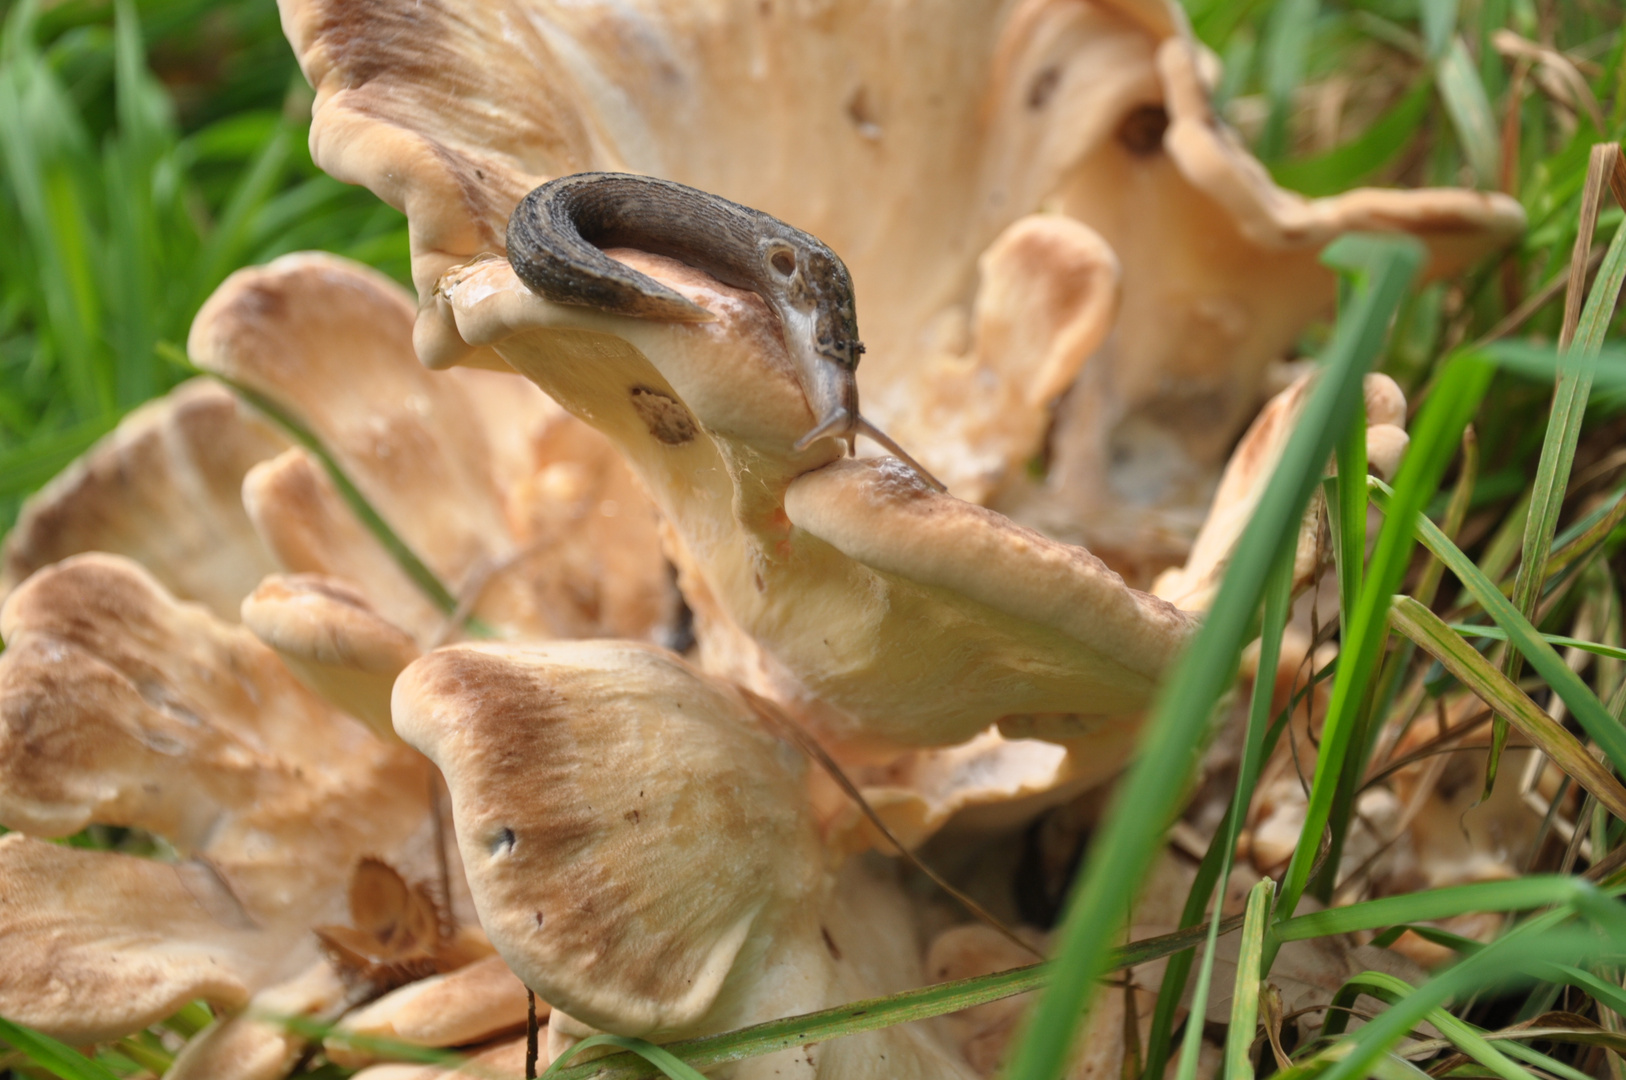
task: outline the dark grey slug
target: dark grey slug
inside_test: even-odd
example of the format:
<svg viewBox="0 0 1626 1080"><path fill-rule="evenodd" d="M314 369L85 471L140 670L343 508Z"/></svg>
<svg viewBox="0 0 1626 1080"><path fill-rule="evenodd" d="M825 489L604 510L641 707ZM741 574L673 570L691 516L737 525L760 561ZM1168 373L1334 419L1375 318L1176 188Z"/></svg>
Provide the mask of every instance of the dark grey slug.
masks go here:
<svg viewBox="0 0 1626 1080"><path fill-rule="evenodd" d="M795 443L798 450L831 435L851 443L862 432L903 460L940 491L943 487L859 412L855 368L864 348L858 337L851 277L839 257L820 240L765 213L672 181L624 173L592 172L564 176L539 186L524 197L510 218L507 234L508 259L519 278L535 293L553 302L586 306L635 318L687 322L711 320L710 313L653 279L605 255L603 248L628 247L677 259L729 285L756 292L779 317L800 384L815 415L815 425Z"/></svg>

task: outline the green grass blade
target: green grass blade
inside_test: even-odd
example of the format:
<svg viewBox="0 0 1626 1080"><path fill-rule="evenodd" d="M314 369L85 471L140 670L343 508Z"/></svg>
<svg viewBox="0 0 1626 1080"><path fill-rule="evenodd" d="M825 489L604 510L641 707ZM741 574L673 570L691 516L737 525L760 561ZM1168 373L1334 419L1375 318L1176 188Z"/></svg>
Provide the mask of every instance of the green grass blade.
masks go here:
<svg viewBox="0 0 1626 1080"><path fill-rule="evenodd" d="M1420 246L1410 239L1350 235L1329 246L1325 260L1364 278L1345 316L1339 320L1320 381L1307 402L1279 464L1238 544L1237 552L1200 631L1170 677L1152 711L1141 746L1090 849L1060 932L1056 979L1030 1015L1007 1075L1013 1080L1053 1080L1061 1073L1096 979L1103 973L1111 941L1176 809L1218 697L1234 677L1241 646L1256 613L1271 568L1286 545L1296 545L1298 521L1331 452L1362 397L1362 377L1377 352L1390 319L1423 260Z"/></svg>
<svg viewBox="0 0 1626 1080"><path fill-rule="evenodd" d="M113 417L104 417L32 439L25 444L0 453L0 498L17 497L32 491L56 474L113 428Z"/></svg>
<svg viewBox="0 0 1626 1080"><path fill-rule="evenodd" d="M1626 224L1616 233L1581 317L1585 332L1578 326L1576 340L1559 355L1553 398L1532 491L1530 512L1526 522L1520 563L1515 579L1512 604L1527 618L1533 618L1547 575L1548 561L1559 520L1602 344L1601 307L1612 314L1626 269ZM1486 767L1485 791L1488 795L1497 774L1500 754L1507 738L1507 724L1498 718ZM1510 649L1504 668L1510 679L1517 680L1522 666L1521 653ZM1613 167L1614 155L1593 155L1590 172ZM1601 185L1602 177L1592 177L1593 186Z"/></svg>
<svg viewBox="0 0 1626 1080"><path fill-rule="evenodd" d="M1466 518L1479 472L1479 448L1477 435L1470 426L1464 432L1461 448L1462 463L1457 483L1445 510L1442 531L1454 539L1459 533ZM1432 605L1444 573L1444 564L1435 558L1430 558L1422 571L1413 594L1422 604Z"/></svg>
<svg viewBox="0 0 1626 1080"><path fill-rule="evenodd" d="M1560 1080L1596 1080L1592 1076L1510 1038L1505 1041L1505 1052L1508 1057L1519 1059L1560 1078Z"/></svg>
<svg viewBox="0 0 1626 1080"><path fill-rule="evenodd" d="M1347 637L1350 629L1349 621L1356 608L1364 575L1367 538L1366 530L1367 502L1364 479L1368 472L1365 440L1364 402L1336 449L1337 475L1332 484L1335 495L1328 503L1334 543L1334 556L1339 588L1341 632Z"/></svg>
<svg viewBox="0 0 1626 1080"><path fill-rule="evenodd" d="M1371 1066L1405 1034L1456 995L1507 983L1512 977L1528 981L1532 969L1541 964L1596 955L1601 942L1593 932L1579 929L1550 929L1543 920L1533 920L1432 978L1355 1033L1346 1043L1352 1048L1321 1075L1322 1080L1351 1080L1366 1075Z"/></svg>
<svg viewBox="0 0 1626 1080"><path fill-rule="evenodd" d="M1626 647L1616 646L1583 640L1567 636L1543 633L1540 637L1551 645L1577 648L1603 657L1626 660ZM1467 637L1475 637L1500 641L1507 641L1507 633L1498 627L1466 624L1449 624L1449 630Z"/></svg>
<svg viewBox="0 0 1626 1080"><path fill-rule="evenodd" d="M1581 890L1594 888L1576 879L1558 875L1538 875L1524 878L1447 887L1377 899L1298 916L1277 925L1274 937L1283 942L1380 929L1406 923L1445 919L1472 912L1515 912L1574 903Z"/></svg>
<svg viewBox="0 0 1626 1080"><path fill-rule="evenodd" d="M1041 988L1050 977L1054 965L1046 963L921 988L882 998L859 1001L810 1014L766 1022L736 1031L667 1044L664 1048L696 1068L704 1069L793 1047L939 1016ZM1143 964L1190 949L1204 939L1205 928L1194 927L1113 949L1110 967L1119 970ZM642 1080L655 1074L647 1062L625 1053L563 1070L557 1080ZM1221 933L1237 928L1240 918L1224 920Z"/></svg>
<svg viewBox="0 0 1626 1080"><path fill-rule="evenodd" d="M1582 526L1567 542L1561 537L1555 539L1556 548L1547 560L1547 579L1549 583L1571 566L1591 556L1626 519L1626 497L1617 497L1614 506L1600 507L1595 520L1576 522Z"/></svg>
<svg viewBox="0 0 1626 1080"><path fill-rule="evenodd" d="M1408 527L1386 523L1376 542L1370 567L1343 640L1300 839L1283 879L1278 911L1281 919L1291 915L1309 883L1309 875L1324 831L1337 811L1339 824L1346 823L1364 771L1368 740L1361 721L1362 706L1386 640L1389 601L1403 578L1414 543ZM1447 363L1413 426L1412 440L1397 477L1396 492L1403 492L1410 512L1417 515L1435 491L1468 422L1488 386L1493 368L1472 358L1459 357ZM1332 892L1342 838L1336 835L1320 882L1323 899Z"/></svg>
<svg viewBox="0 0 1626 1080"><path fill-rule="evenodd" d="M1436 1008L1426 1013L1426 1020L1437 1028L1450 1044L1504 1080L1536 1080L1533 1076L1484 1038L1478 1030L1442 1009ZM1394 1006L1416 992L1416 988L1394 976L1376 972L1364 972L1347 981L1335 996L1334 1001L1339 1004L1352 1004L1358 994L1365 993ZM1339 1011L1340 1017L1348 1015Z"/></svg>
<svg viewBox="0 0 1626 1080"><path fill-rule="evenodd" d="M1292 702L1276 724L1269 721L1285 627L1291 612L1294 552L1285 550L1267 584L1260 642L1260 658L1251 693L1249 720L1237 779L1230 804L1199 869L1182 916L1182 926L1193 925L1202 918L1205 902L1212 901L1206 949L1188 1014L1192 1017L1205 1015L1223 906L1224 884L1229 881L1242 821L1246 818L1263 762L1268 758L1288 720ZM1194 954L1188 950L1170 957L1165 969L1149 1035L1144 1077L1160 1077L1164 1074L1174 1016L1180 1004ZM1177 1080L1193 1080L1199 1060L1202 1024L1188 1023L1185 1029Z"/></svg>
<svg viewBox="0 0 1626 1080"><path fill-rule="evenodd" d="M198 260L193 292L199 303L239 264L248 247L248 236L256 216L274 193L288 166L291 148L291 134L284 124L263 145L233 191Z"/></svg>
<svg viewBox="0 0 1626 1080"><path fill-rule="evenodd" d="M1459 5L1458 0L1421 0L1421 20L1426 54L1431 59L1439 59L1449 46L1456 31Z"/></svg>
<svg viewBox="0 0 1626 1080"><path fill-rule="evenodd" d="M1242 931L1232 1003L1232 1009L1224 1055L1224 1076L1229 1080L1251 1080L1254 1075L1251 1052L1256 1027L1266 939L1270 929L1270 912L1274 897L1275 881L1265 877L1250 890Z"/></svg>
<svg viewBox="0 0 1626 1080"><path fill-rule="evenodd" d="M1480 187L1495 187L1500 155L1498 130L1488 97L1476 66L1461 37L1452 40L1437 65L1437 83L1442 100L1461 148Z"/></svg>
<svg viewBox="0 0 1626 1080"><path fill-rule="evenodd" d="M1261 159L1268 161L1282 156L1287 148L1287 125L1294 93L1302 82L1313 31L1319 14L1319 0L1279 0L1274 5L1266 28L1262 51L1263 78L1270 111L1257 149Z"/></svg>
<svg viewBox="0 0 1626 1080"><path fill-rule="evenodd" d="M71 1048L44 1034L0 1018L0 1038L24 1054L29 1061L62 1080L118 1080L116 1074L98 1062L85 1057Z"/></svg>
<svg viewBox="0 0 1626 1080"><path fill-rule="evenodd" d="M545 1072L541 1074L544 1079L559 1076L569 1060L581 1051L602 1046L613 1046L638 1055L660 1070L661 1074L672 1080L706 1080L699 1072L664 1048L642 1039L606 1034L587 1037L566 1051L553 1061Z"/></svg>
<svg viewBox="0 0 1626 1080"><path fill-rule="evenodd" d="M114 6L114 92L119 128L103 149L102 201L108 218L105 242L106 275L102 285L109 310L108 338L113 348L115 400L121 410L136 406L165 388L164 367L153 349L168 309L162 298L166 286L164 244L179 246L190 254L194 248L183 243L196 235L189 221L172 228L154 184L154 174L175 151L177 140L167 93L147 69L138 15L130 0L120 0Z"/></svg>
<svg viewBox="0 0 1626 1080"><path fill-rule="evenodd" d="M1364 480L1368 470L1365 441L1364 408L1339 444L1337 452L1337 476L1333 484L1336 497L1328 501L1339 590L1339 610L1341 641L1354 640L1349 622L1359 608L1367 546L1367 503ZM1328 892L1332 887L1331 879L1341 861L1342 842L1364 768L1366 742L1374 703L1370 689L1361 698L1349 741L1355 752L1346 753L1328 819L1332 842L1327 858Z"/></svg>
<svg viewBox="0 0 1626 1080"><path fill-rule="evenodd" d="M1567 964L1539 965L1535 970L1548 980L1555 983L1573 986L1590 995L1617 1012L1626 1012L1626 992L1618 985L1599 978L1591 973Z"/></svg>
<svg viewBox="0 0 1626 1080"><path fill-rule="evenodd" d="M1488 578L1422 514L1410 515L1419 540L1450 569L1548 684L1561 697L1589 736L1602 748L1617 772L1626 773L1626 733L1580 678ZM1387 486L1375 478L1367 480L1373 491L1373 503L1393 516Z"/></svg>

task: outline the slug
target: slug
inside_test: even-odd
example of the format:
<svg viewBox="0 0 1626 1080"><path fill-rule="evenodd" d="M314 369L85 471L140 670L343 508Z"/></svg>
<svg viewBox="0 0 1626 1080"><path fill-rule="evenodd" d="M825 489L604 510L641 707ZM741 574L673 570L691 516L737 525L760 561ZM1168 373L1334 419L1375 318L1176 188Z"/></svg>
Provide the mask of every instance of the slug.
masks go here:
<svg viewBox="0 0 1626 1080"><path fill-rule="evenodd" d="M765 213L685 185L635 174L591 172L559 177L528 192L511 215L507 232L508 260L519 278L536 294L553 302L585 306L636 318L684 322L710 321L714 316L666 286L604 254L603 248L628 247L677 259L729 285L756 292L778 316L799 383L815 415L815 425L794 444L798 451L827 436L843 439L851 453L856 436L863 433L906 463L936 490L945 489L890 438L860 415L855 370L864 348L859 339L851 278L840 258L820 240Z"/></svg>

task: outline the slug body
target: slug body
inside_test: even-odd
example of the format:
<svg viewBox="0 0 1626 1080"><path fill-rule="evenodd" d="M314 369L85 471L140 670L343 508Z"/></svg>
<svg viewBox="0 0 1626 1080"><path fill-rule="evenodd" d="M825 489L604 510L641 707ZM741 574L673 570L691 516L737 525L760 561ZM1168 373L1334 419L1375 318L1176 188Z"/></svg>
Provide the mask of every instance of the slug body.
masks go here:
<svg viewBox="0 0 1626 1080"><path fill-rule="evenodd" d="M597 172L562 176L529 192L514 211L507 230L508 258L518 277L535 293L553 302L587 306L632 317L686 322L711 320L711 314L653 279L607 256L601 248L628 247L673 258L706 272L723 283L756 292L778 315L800 384L815 415L815 426L796 443L798 450L821 438L835 435L851 444L858 432L873 430L860 417L854 368L864 348L858 338L851 277L838 255L815 237L762 212L674 182L632 174Z"/></svg>

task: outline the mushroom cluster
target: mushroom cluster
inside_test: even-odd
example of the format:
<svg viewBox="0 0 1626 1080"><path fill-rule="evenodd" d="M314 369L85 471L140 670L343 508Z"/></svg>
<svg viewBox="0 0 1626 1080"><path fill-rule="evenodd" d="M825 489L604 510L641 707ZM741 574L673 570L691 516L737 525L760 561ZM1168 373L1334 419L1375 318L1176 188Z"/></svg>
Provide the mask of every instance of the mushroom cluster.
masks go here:
<svg viewBox="0 0 1626 1080"><path fill-rule="evenodd" d="M1349 229L1409 230L1446 275L1517 233L1522 214L1508 198L1461 191L1367 191L1310 201L1276 188L1208 107L1213 65L1166 0L1004 0L951 6L741 0L714 4L283 0L283 25L316 92L311 145L319 165L407 212L416 299L371 271L323 254L292 255L233 275L198 314L187 346L204 379L140 410L31 501L6 543L0 577L0 858L0 1014L80 1044L133 1033L201 997L221 1018L182 1051L171 1077L281 1077L311 1052L294 1015L328 1026L331 1059L366 1066L370 1037L471 1048L492 1068L518 1069L528 987L539 995L552 1056L596 1030L663 1039L705 1034L922 984L930 920L885 860L883 835L798 748L800 730L841 766L893 836L913 848L947 829L1008 829L1109 779L1133 747L1139 716L1195 626L1304 396L1302 379L1266 405L1268 368L1334 297L1317 250ZM868 354L858 374L867 414L949 485L943 494L891 457L846 458L836 440L796 446L813 421L776 317L758 296L653 252L609 252L712 314L712 322L667 324L544 301L499 257L510 210L541 180L590 168L662 175L760 208L826 240L851 267ZM740 1064L734 1076L981 1076L996 1066L1010 1013L936 1029L896 1028ZM1404 448L1404 402L1390 381L1368 381L1370 458L1391 468ZM1008 960L965 931L932 950L931 972L966 972ZM52 845L94 823L145 839L144 854ZM434 1075L434 1067L371 1065L364 1077Z"/></svg>

